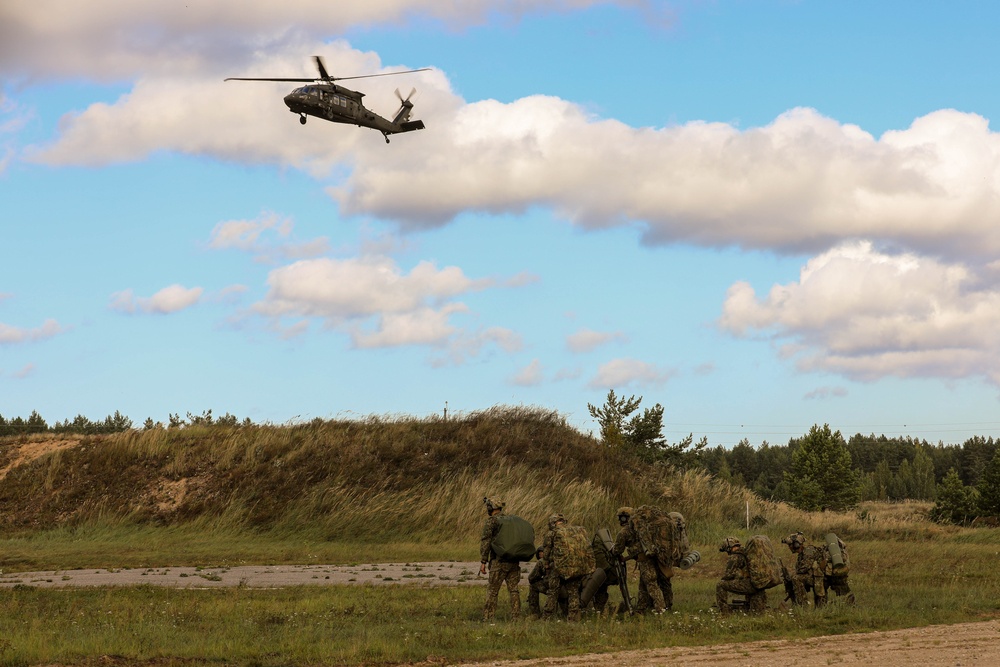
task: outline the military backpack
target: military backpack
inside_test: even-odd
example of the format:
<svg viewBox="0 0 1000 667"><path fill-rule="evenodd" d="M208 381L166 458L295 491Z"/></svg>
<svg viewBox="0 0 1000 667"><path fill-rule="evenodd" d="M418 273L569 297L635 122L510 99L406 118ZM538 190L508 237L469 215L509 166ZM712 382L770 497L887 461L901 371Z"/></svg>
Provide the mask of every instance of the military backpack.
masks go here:
<svg viewBox="0 0 1000 667"><path fill-rule="evenodd" d="M683 558L691 551L690 542L686 528L686 521L680 512L666 512L655 506L644 505L635 510L630 520L639 540L644 555L656 557L661 566L670 567L680 565Z"/></svg>
<svg viewBox="0 0 1000 667"><path fill-rule="evenodd" d="M528 562L535 556L534 529L529 522L515 515L500 515L495 517L499 522L500 527L491 544L492 551L499 560L509 562Z"/></svg>
<svg viewBox="0 0 1000 667"><path fill-rule="evenodd" d="M552 561L556 572L563 578L570 578L590 575L596 569L596 563L591 543L586 531L583 527L561 523L553 527L554 539Z"/></svg>
<svg viewBox="0 0 1000 667"><path fill-rule="evenodd" d="M747 561L751 584L757 589L767 589L783 583L782 570L782 565L775 552L769 539L763 535L756 535L751 537L743 548Z"/></svg>

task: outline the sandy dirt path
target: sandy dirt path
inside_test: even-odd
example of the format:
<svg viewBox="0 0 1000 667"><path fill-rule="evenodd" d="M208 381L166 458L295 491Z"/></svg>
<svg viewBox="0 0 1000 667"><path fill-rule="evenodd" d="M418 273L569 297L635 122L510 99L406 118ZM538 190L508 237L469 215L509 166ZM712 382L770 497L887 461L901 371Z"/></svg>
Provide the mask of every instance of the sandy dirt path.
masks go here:
<svg viewBox="0 0 1000 667"><path fill-rule="evenodd" d="M207 588L241 586L252 588L270 588L301 585L399 584L422 585L483 585L487 578L478 576L479 562L426 562L418 563L363 564L348 566L313 565L278 565L219 567L173 567L114 569L92 569L7 573L0 574L0 588L8 588L19 585L42 587L76 587L153 585L186 588Z"/></svg>
<svg viewBox="0 0 1000 667"><path fill-rule="evenodd" d="M466 664L462 667L594 667L608 665L626 665L630 667L651 667L663 665L747 667L769 666L792 667L849 667L854 666L881 667L913 666L920 667L986 667L1000 665L1000 621L993 621L933 626L901 630L817 637L798 640L771 640L738 644L641 650L546 659Z"/></svg>

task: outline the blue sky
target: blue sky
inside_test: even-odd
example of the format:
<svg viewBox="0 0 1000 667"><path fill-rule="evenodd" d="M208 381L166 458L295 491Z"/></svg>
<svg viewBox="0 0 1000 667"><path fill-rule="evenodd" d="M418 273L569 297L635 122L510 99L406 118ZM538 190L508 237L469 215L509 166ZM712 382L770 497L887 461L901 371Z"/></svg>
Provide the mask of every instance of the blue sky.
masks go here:
<svg viewBox="0 0 1000 667"><path fill-rule="evenodd" d="M998 114L996 3L665 2L581 0L468 1L392 0L344 9L318 0L180 3L97 0L87 4L13 0L0 7L0 413L9 418L36 410L50 422L122 412L137 423L207 410L276 423L323 418L470 412L502 404L556 409L583 431L597 430L586 404L601 404L609 389L664 405L667 439L706 435L712 445L780 443L822 422L845 433L887 433L947 442L1000 433L1000 138L990 126ZM428 72L351 82L374 111L390 117L398 105L392 89L416 87L415 112L428 129L395 137L388 147L375 131L313 120L302 127L281 103L291 84L222 82L228 76L311 77L317 53L336 77L429 66Z"/></svg>

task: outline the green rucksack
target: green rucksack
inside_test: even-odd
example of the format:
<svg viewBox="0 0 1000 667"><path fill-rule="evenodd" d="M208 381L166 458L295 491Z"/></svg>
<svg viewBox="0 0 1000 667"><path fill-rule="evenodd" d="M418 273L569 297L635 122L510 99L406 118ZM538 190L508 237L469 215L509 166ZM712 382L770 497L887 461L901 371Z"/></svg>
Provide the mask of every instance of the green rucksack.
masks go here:
<svg viewBox="0 0 1000 667"><path fill-rule="evenodd" d="M556 571L563 579L590 575L596 569L596 562L592 547L586 531L583 527L560 523L553 528L554 536L554 542L552 560Z"/></svg>
<svg viewBox="0 0 1000 667"><path fill-rule="evenodd" d="M499 560L509 562L528 562L535 556L534 530L531 524L525 520L515 515L500 515L495 517L499 522L500 528L493 540L491 546L493 552Z"/></svg>
<svg viewBox="0 0 1000 667"><path fill-rule="evenodd" d="M783 583L781 562L776 555L769 539L763 535L755 535L748 540L743 550L747 558L751 584L757 589L767 589Z"/></svg>
<svg viewBox="0 0 1000 667"><path fill-rule="evenodd" d="M630 518L631 524L637 535L643 552L648 556L656 556L659 566L667 568L681 565L684 559L691 551L690 541L686 527L686 521L680 512L666 512L657 507L645 505L636 509Z"/></svg>

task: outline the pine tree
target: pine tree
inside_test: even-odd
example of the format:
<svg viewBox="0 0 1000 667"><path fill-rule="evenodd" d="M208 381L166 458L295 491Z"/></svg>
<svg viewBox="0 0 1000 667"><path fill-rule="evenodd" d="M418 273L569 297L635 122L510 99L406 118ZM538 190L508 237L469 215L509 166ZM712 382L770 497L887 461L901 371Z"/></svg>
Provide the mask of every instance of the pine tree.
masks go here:
<svg viewBox="0 0 1000 667"><path fill-rule="evenodd" d="M852 467L851 454L840 432L831 432L829 425L820 426L814 425L806 436L800 440L797 449L793 452L791 470L785 473L793 505L811 511L828 509L841 510L852 507L857 501L859 493L859 479Z"/></svg>
<svg viewBox="0 0 1000 667"><path fill-rule="evenodd" d="M938 486L936 491L937 499L929 514L930 518L935 521L946 523L965 524L977 514L979 495L976 488L965 486L954 466L948 472Z"/></svg>
<svg viewBox="0 0 1000 667"><path fill-rule="evenodd" d="M987 516L1000 516L1000 449L997 452L983 470L982 474L976 487L979 494L979 509L981 514Z"/></svg>

